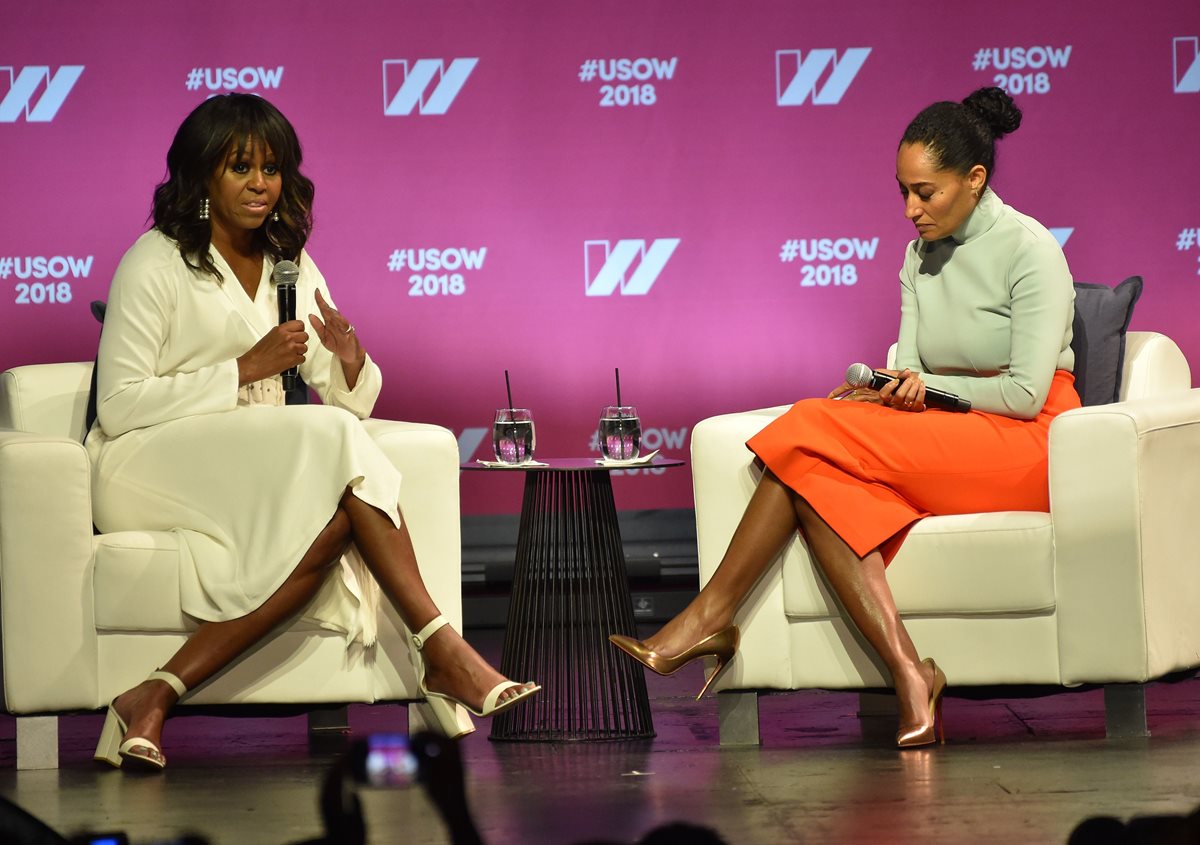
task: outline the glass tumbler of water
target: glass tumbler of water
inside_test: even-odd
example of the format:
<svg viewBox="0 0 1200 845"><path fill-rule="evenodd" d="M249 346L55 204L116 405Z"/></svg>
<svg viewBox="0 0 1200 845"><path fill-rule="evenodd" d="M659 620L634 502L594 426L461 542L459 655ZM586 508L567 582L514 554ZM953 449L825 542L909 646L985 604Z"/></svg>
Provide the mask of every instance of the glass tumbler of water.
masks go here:
<svg viewBox="0 0 1200 845"><path fill-rule="evenodd" d="M602 453L607 460L629 460L638 457L641 443L641 427L636 408L632 406L606 406L602 412L599 424L599 439Z"/></svg>
<svg viewBox="0 0 1200 845"><path fill-rule="evenodd" d="M498 462L515 465L524 463L533 459L535 440L534 424L530 410L526 409L505 408L497 410L493 430L493 449Z"/></svg>

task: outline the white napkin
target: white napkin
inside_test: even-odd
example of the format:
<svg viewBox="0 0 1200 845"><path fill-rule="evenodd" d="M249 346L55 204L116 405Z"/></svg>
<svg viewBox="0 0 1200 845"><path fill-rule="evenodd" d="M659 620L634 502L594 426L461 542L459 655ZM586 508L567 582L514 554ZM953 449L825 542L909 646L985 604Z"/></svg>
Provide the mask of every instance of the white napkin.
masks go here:
<svg viewBox="0 0 1200 845"><path fill-rule="evenodd" d="M604 458L596 459L595 464L608 467L627 467L643 465L651 463L660 450L655 450L647 454L635 458L623 460L617 460Z"/></svg>
<svg viewBox="0 0 1200 845"><path fill-rule="evenodd" d="M549 464L531 459L518 464L514 464L497 461L487 461L477 458L476 463L489 468L509 468L532 467L547 467Z"/></svg>

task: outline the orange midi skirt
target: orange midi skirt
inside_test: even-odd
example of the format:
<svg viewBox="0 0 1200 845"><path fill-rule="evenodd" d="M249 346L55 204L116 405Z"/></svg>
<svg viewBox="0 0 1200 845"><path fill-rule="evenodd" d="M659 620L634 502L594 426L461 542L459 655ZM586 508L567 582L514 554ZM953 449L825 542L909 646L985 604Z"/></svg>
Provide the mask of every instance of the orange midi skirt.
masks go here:
<svg viewBox="0 0 1200 845"><path fill-rule="evenodd" d="M1044 408L1033 420L1020 420L981 411L955 413L931 409L918 413L905 413L875 404L823 399L802 400L746 443L773 474L807 502L861 558L877 548L889 564L914 522L926 516L1013 510L1049 512L1048 433L1051 420L1060 413L1081 406L1070 371L1056 371Z"/></svg>

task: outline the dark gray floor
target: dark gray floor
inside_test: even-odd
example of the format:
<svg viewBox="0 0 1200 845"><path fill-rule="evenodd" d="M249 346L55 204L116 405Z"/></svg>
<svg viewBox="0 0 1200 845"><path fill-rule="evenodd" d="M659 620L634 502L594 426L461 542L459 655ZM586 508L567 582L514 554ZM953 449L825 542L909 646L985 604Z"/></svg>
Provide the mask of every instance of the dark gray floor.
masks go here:
<svg viewBox="0 0 1200 845"><path fill-rule="evenodd" d="M947 745L900 753L889 744L895 726L886 718L859 719L856 695L812 692L773 696L763 702L764 747L723 751L716 742L716 699L694 702L688 694L701 686L701 670L695 664L671 679L648 677L658 738L649 742L616 744L501 744L488 742L485 726L461 743L470 800L486 843L574 843L601 838L629 843L666 820L685 819L715 828L730 845L788 842L838 843L1064 842L1076 823L1090 815L1130 816L1189 813L1200 804L1200 679L1149 688L1150 739L1105 741L1102 694L1097 690L1018 699L947 698ZM61 729L62 767L56 771L15 772L12 719L0 716L0 794L66 834L88 827L126 830L135 844L162 842L191 829L215 842L280 845L320 834L317 789L335 751L310 748L304 715L273 718L182 716L169 723L164 744L171 766L163 775L133 776L93 765L89 757L101 723L98 714L66 718ZM440 843L449 841L420 788L362 792L371 843ZM355 706L350 709L352 731L404 730L403 708ZM495 654L494 633L468 632L486 654Z"/></svg>

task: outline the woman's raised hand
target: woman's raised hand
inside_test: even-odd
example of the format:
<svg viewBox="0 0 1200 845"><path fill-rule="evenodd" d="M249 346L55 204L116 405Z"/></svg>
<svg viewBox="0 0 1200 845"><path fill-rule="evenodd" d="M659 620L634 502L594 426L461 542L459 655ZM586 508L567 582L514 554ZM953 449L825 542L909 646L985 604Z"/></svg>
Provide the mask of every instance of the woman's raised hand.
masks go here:
<svg viewBox="0 0 1200 845"><path fill-rule="evenodd" d="M328 303L318 288L316 292L316 303L320 312L320 317L314 314L309 314L309 321L324 347L346 364L361 364L365 358L365 351L358 339L353 325L339 312Z"/></svg>
<svg viewBox="0 0 1200 845"><path fill-rule="evenodd" d="M291 320L274 327L249 350L237 359L239 382L239 387L276 375L303 362L306 356L308 335L301 320Z"/></svg>

